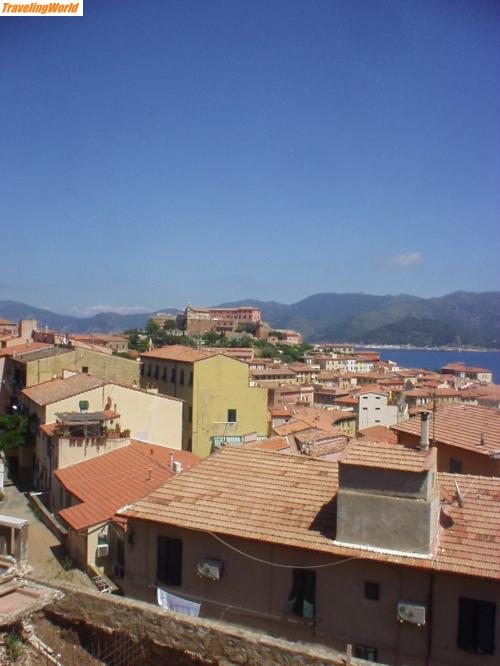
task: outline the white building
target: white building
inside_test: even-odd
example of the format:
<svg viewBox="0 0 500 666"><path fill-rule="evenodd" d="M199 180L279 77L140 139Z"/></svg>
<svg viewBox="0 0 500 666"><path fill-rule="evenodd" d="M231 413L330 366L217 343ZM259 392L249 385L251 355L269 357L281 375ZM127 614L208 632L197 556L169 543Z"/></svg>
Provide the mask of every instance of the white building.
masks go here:
<svg viewBox="0 0 500 666"><path fill-rule="evenodd" d="M388 427L398 422L398 405L394 405L388 404L388 392L378 386L369 386L362 389L359 393L358 422L358 430L376 425L380 425Z"/></svg>

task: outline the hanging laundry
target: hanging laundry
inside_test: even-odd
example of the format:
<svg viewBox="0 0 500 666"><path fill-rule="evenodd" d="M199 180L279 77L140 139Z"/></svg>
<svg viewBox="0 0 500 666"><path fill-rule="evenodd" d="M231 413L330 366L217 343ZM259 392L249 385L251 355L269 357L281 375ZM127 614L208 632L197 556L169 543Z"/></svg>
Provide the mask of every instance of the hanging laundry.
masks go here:
<svg viewBox="0 0 500 666"><path fill-rule="evenodd" d="M157 596L158 604L164 609L183 614L195 617L199 616L201 604L190 601L174 595L163 588L157 587Z"/></svg>

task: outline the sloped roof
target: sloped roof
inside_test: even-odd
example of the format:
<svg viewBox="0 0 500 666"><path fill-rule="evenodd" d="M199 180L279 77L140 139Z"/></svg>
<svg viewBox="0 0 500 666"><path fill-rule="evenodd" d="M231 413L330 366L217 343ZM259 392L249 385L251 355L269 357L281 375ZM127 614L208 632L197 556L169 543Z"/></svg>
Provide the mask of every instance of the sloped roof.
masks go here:
<svg viewBox="0 0 500 666"><path fill-rule="evenodd" d="M38 350L51 348L53 346L51 344L39 342L29 342L27 343L19 344L4 348L0 350L0 357L7 356L16 356L23 353Z"/></svg>
<svg viewBox="0 0 500 666"><path fill-rule="evenodd" d="M411 472L421 472L429 470L431 465L433 452L431 449L424 451L414 448L382 441L370 441L364 440L352 440L339 461L343 465L374 468Z"/></svg>
<svg viewBox="0 0 500 666"><path fill-rule="evenodd" d="M147 444L131 440L130 445L54 472L55 476L67 491L82 503L59 511L59 516L71 527L76 530L110 519L120 507L141 497L162 484L174 475L170 465L170 455L173 454L175 460L181 462L185 470L198 461L198 457L190 453L156 445Z"/></svg>
<svg viewBox="0 0 500 666"><path fill-rule="evenodd" d="M494 408L458 403L457 404L439 405L431 415L429 422L429 429L431 437L435 437L436 441L490 456L496 453L500 453L500 410ZM402 434L406 433L420 437L421 427L421 420L418 416L409 419L391 427L395 432Z"/></svg>
<svg viewBox="0 0 500 666"><path fill-rule="evenodd" d="M158 359L193 363L208 358L217 354L218 352L202 350L182 345L168 345L148 352L141 353L141 358L152 359Z"/></svg>
<svg viewBox="0 0 500 666"><path fill-rule="evenodd" d="M358 433L359 437L374 441L385 441L393 444L397 443L397 436L392 430L381 425L375 425L360 430Z"/></svg>
<svg viewBox="0 0 500 666"><path fill-rule="evenodd" d="M78 373L67 378L50 380L24 389L21 393L37 404L42 406L56 402L105 385L107 382L93 376L83 373Z"/></svg>
<svg viewBox="0 0 500 666"><path fill-rule="evenodd" d="M433 554L427 559L342 546L335 543L336 497L338 486L338 466L336 462L313 459L306 456L290 456L238 447L228 448L203 460L196 467L174 478L136 502L123 512L123 516L200 531L326 553L336 557L351 557L494 579L500 579L500 479L463 475L459 479L464 495L464 507L459 507L455 499L455 475L438 474L443 504L442 517Z"/></svg>

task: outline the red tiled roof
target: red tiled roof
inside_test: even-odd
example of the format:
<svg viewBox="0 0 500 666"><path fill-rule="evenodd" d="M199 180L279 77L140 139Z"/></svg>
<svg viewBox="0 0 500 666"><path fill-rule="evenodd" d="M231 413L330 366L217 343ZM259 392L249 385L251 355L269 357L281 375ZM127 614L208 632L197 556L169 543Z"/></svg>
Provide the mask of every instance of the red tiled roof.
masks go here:
<svg viewBox="0 0 500 666"><path fill-rule="evenodd" d="M375 425L363 429L359 431L358 436L361 438L365 438L369 440L381 441L385 441L393 444L397 444L397 435L393 431L386 427L381 425Z"/></svg>
<svg viewBox="0 0 500 666"><path fill-rule="evenodd" d="M383 395L388 395L388 391L382 387L376 384L368 384L361 386L361 387L359 391L359 395L370 393L373 393Z"/></svg>
<svg viewBox="0 0 500 666"><path fill-rule="evenodd" d="M433 450L422 451L413 447L408 447L383 441L370 441L363 439L361 440L351 440L339 462L344 465L375 468L412 472L422 472L428 470L432 462Z"/></svg>
<svg viewBox="0 0 500 666"><path fill-rule="evenodd" d="M182 345L169 345L147 352L141 353L141 358L149 359L150 358L192 363L217 355L218 352L198 349Z"/></svg>
<svg viewBox="0 0 500 666"><path fill-rule="evenodd" d="M431 434L438 441L448 445L471 450L477 453L491 456L495 453L500 453L500 410L494 408L459 403L455 404L438 405L429 422L429 430ZM391 427L397 433L402 434L406 433L420 437L421 427L421 418L414 417Z"/></svg>
<svg viewBox="0 0 500 666"><path fill-rule="evenodd" d="M258 440L254 442L250 442L243 445L246 448L251 449L255 449L271 451L281 451L290 448L290 443L286 438L282 437L271 437L264 440Z"/></svg>
<svg viewBox="0 0 500 666"><path fill-rule="evenodd" d="M335 402L336 404L340 404L357 405L359 402L359 397L346 396L342 397L336 398Z"/></svg>
<svg viewBox="0 0 500 666"><path fill-rule="evenodd" d="M124 512L124 516L201 531L330 554L334 557L350 557L498 580L500 576L500 478L460 476L459 481L466 502L461 509L454 500L457 475L437 474L444 505L443 509L448 518L440 524L434 553L427 559L404 556L335 544L336 498L338 487L338 464L334 461L312 459L307 456L290 456L238 447L228 448L215 455L204 459L194 468L166 483L136 502Z"/></svg>
<svg viewBox="0 0 500 666"><path fill-rule="evenodd" d="M5 348L0 350L0 357L17 355L23 353L51 347L54 345L38 342L30 342L28 343L20 344Z"/></svg>
<svg viewBox="0 0 500 666"><path fill-rule="evenodd" d="M21 393L34 402L42 406L56 402L102 386L107 383L102 380L84 373L79 373L66 378L51 380L24 389Z"/></svg>
<svg viewBox="0 0 500 666"><path fill-rule="evenodd" d="M175 474L170 467L170 454L174 455L174 460L181 462L185 470L200 460L196 456L190 453L156 445L146 444L132 440L130 445L54 472L56 478L69 493L78 499L81 503L60 511L59 516L72 528L77 530L111 519L119 508L142 497L150 491L161 485Z"/></svg>
<svg viewBox="0 0 500 666"><path fill-rule="evenodd" d="M278 425L273 427L273 431L280 436L286 436L298 432L309 429L311 427L309 423L301 420L294 420L280 425Z"/></svg>

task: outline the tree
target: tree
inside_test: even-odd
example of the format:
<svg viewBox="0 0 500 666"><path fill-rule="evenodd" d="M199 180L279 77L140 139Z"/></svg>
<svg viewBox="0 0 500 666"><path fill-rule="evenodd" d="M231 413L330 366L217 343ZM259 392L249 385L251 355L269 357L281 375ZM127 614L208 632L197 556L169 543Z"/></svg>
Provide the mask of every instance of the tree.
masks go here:
<svg viewBox="0 0 500 666"><path fill-rule="evenodd" d="M30 417L17 414L12 415L0 415L0 450L3 451L25 445L29 437L30 423Z"/></svg>

